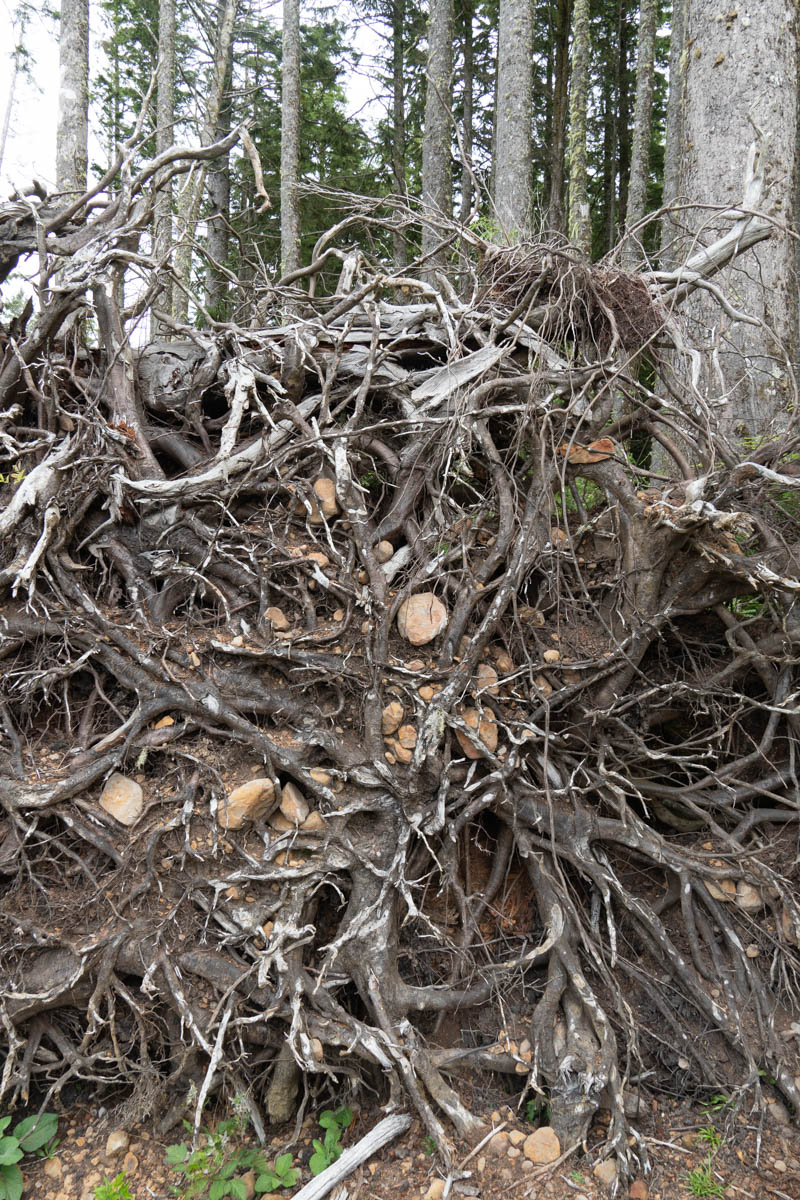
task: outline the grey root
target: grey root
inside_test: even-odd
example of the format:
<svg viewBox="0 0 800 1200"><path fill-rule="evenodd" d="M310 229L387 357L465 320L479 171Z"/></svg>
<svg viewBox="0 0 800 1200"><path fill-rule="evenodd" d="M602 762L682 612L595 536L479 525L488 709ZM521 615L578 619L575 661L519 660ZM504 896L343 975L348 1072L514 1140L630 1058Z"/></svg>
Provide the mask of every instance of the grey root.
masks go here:
<svg viewBox="0 0 800 1200"><path fill-rule="evenodd" d="M210 107L207 145L119 165L124 183L105 208L33 195L0 206L0 277L41 248L39 307L4 330L0 374L4 477L0 498L0 804L0 986L6 1059L0 1090L2 1110L36 1091L47 1107L69 1079L124 1086L168 1128L196 1097L247 1092L261 1119L292 1116L305 1082L357 1092L417 1113L448 1163L454 1140L481 1132L460 1081L465 1070L509 1076L545 1092L561 1147L579 1145L600 1105L612 1114L601 1156L615 1155L622 1176L647 1154L629 1103L638 1089L711 1089L749 1103L769 1087L799 1112L797 1043L778 1034L783 1014L798 1002L800 919L792 877L797 828L798 439L745 446L724 435L700 386L710 348L694 343L680 315L702 294L736 328L724 271L765 246L775 225L751 213L714 213L719 236L668 271L629 274L534 240L497 248L438 211L428 257L393 272L350 243L333 295L316 284L335 258L323 233L310 266L254 291L251 322L193 328L169 319L173 340L131 348L113 279L136 249L140 282L157 308L162 268L138 237L159 207L160 180L213 169L240 134L212 141L220 113ZM398 230L417 246L416 214L401 201L350 199L353 214L389 247ZM668 471L633 464L625 448L638 437L658 447ZM455 255L461 298L431 271L446 243ZM450 1013L469 1040L442 1046L438 1022ZM659 391L632 367L647 346ZM96 319L97 344L80 332L87 311ZM431 64L431 78L447 87L448 67ZM510 1011L521 1028L502 1035Z"/></svg>

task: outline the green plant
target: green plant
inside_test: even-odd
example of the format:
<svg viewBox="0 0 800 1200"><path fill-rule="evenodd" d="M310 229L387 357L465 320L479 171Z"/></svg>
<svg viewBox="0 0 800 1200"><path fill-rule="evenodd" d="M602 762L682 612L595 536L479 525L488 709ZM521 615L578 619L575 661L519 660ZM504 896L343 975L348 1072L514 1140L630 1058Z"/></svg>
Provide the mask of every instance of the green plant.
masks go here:
<svg viewBox="0 0 800 1200"><path fill-rule="evenodd" d="M299 1172L292 1167L292 1157L290 1153L285 1153L275 1158L272 1168L265 1165L261 1167L261 1173L256 1177L255 1187L256 1193L270 1193L280 1188L286 1188L294 1186L298 1179Z"/></svg>
<svg viewBox="0 0 800 1200"><path fill-rule="evenodd" d="M716 1151L722 1145L724 1140L717 1130L713 1126L709 1125L701 1128L697 1131L697 1139L707 1144L711 1150Z"/></svg>
<svg viewBox="0 0 800 1200"><path fill-rule="evenodd" d="M724 1197L724 1187L714 1179L710 1154L705 1163L693 1169L687 1176L687 1186L692 1196L699 1197Z"/></svg>
<svg viewBox="0 0 800 1200"><path fill-rule="evenodd" d="M710 1098L708 1105L708 1113L717 1113L733 1105L733 1099L722 1093L715 1093Z"/></svg>
<svg viewBox="0 0 800 1200"><path fill-rule="evenodd" d="M584 1184L585 1178L581 1171L575 1169L570 1172L570 1179L574 1182L578 1184Z"/></svg>
<svg viewBox="0 0 800 1200"><path fill-rule="evenodd" d="M433 1155L436 1151L438 1147L434 1138L429 1135L423 1138L422 1145L424 1151L426 1155Z"/></svg>
<svg viewBox="0 0 800 1200"><path fill-rule="evenodd" d="M541 1097L536 1097L526 1102L526 1118L529 1123L534 1124L539 1120L549 1121L549 1107L545 1099Z"/></svg>
<svg viewBox="0 0 800 1200"><path fill-rule="evenodd" d="M52 1113L44 1113L25 1118L16 1125L12 1133L5 1133L12 1119L10 1116L0 1117L0 1200L20 1200L23 1189L23 1175L18 1163L26 1153L34 1153L53 1142L58 1124L58 1116Z"/></svg>
<svg viewBox="0 0 800 1200"><path fill-rule="evenodd" d="M234 1200L246 1200L246 1186L237 1174L253 1169L257 1172L255 1190L260 1193L272 1192L281 1187L290 1187L296 1183L298 1173L291 1168L291 1156L287 1154L279 1156L271 1168L265 1156L260 1150L236 1146L235 1139L247 1127L246 1113L221 1122L214 1131L204 1128L198 1145L193 1149L185 1142L168 1147L166 1153L167 1162L171 1168L185 1177L183 1184L173 1186L173 1194L185 1200L196 1200L207 1196L208 1200L221 1200L229 1195ZM190 1122L184 1121L184 1126L189 1133L193 1128Z"/></svg>
<svg viewBox="0 0 800 1200"><path fill-rule="evenodd" d="M134 1200L128 1185L125 1174L121 1172L112 1180L106 1179L94 1188L94 1200Z"/></svg>
<svg viewBox="0 0 800 1200"><path fill-rule="evenodd" d="M342 1153L341 1138L343 1131L353 1122L354 1114L348 1106L343 1106L335 1111L327 1110L320 1115L319 1124L325 1131L324 1140L313 1139L314 1152L309 1161L309 1168L314 1176L318 1175L338 1159Z"/></svg>

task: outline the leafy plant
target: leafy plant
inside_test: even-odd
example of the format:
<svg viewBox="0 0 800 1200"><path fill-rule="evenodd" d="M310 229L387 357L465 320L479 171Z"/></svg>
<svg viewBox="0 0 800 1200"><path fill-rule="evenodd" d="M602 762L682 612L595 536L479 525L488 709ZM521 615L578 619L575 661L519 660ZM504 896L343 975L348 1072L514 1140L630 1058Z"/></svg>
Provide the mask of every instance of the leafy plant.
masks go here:
<svg viewBox="0 0 800 1200"><path fill-rule="evenodd" d="M318 1175L336 1161L342 1153L341 1138L343 1131L353 1122L354 1114L347 1105L334 1111L326 1110L320 1115L319 1124L325 1131L324 1140L313 1139L314 1152L309 1161L309 1168L314 1176Z"/></svg>
<svg viewBox="0 0 800 1200"><path fill-rule="evenodd" d="M423 1150L426 1155L433 1155L437 1149L437 1144L434 1138L428 1135L423 1138L422 1143Z"/></svg>
<svg viewBox="0 0 800 1200"><path fill-rule="evenodd" d="M711 1097L708 1103L708 1113L717 1113L729 1107L733 1104L733 1099L722 1093L714 1093Z"/></svg>
<svg viewBox="0 0 800 1200"><path fill-rule="evenodd" d="M714 1179L710 1154L705 1163L693 1169L687 1176L687 1186L692 1196L717 1198L725 1196L723 1186Z"/></svg>
<svg viewBox="0 0 800 1200"><path fill-rule="evenodd" d="M256 1180L255 1187L256 1193L270 1193L280 1188L286 1188L294 1186L298 1180L299 1172L292 1167L292 1157L290 1153L285 1153L275 1158L272 1169L266 1166Z"/></svg>
<svg viewBox="0 0 800 1200"><path fill-rule="evenodd" d="M570 1179L577 1184L581 1184L585 1181L584 1176L581 1171L575 1169L570 1172Z"/></svg>
<svg viewBox="0 0 800 1200"><path fill-rule="evenodd" d="M25 1118L16 1125L12 1133L5 1133L12 1119L10 1116L0 1117L0 1200L19 1200L22 1194L24 1181L22 1172L18 1164L26 1153L33 1153L53 1142L57 1130L58 1118L54 1113L43 1113Z"/></svg>
<svg viewBox="0 0 800 1200"><path fill-rule="evenodd" d="M120 1172L113 1180L106 1179L94 1188L94 1200L133 1200L133 1196L128 1186L127 1180L124 1172Z"/></svg>
<svg viewBox="0 0 800 1200"><path fill-rule="evenodd" d="M526 1119L531 1124L535 1124L539 1119L549 1122L549 1107L546 1101L541 1097L536 1097L527 1101L526 1106Z"/></svg>

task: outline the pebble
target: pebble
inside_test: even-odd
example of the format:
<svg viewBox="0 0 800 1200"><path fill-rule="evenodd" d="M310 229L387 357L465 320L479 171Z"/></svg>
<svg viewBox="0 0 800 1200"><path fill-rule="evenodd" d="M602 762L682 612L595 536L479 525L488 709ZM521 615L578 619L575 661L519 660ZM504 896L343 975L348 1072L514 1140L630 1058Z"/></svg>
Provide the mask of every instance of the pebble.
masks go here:
<svg viewBox="0 0 800 1200"><path fill-rule="evenodd" d="M130 1144L130 1137L126 1130L118 1129L112 1131L108 1136L106 1143L105 1152L106 1157L109 1157L126 1152L129 1148Z"/></svg>
<svg viewBox="0 0 800 1200"><path fill-rule="evenodd" d="M522 1152L519 1148L514 1146L510 1146L507 1152L507 1157L510 1159L514 1159L522 1157Z"/></svg>
<svg viewBox="0 0 800 1200"><path fill-rule="evenodd" d="M134 824L142 814L144 805L143 790L139 784L118 772L114 772L107 781L101 794L99 802L102 808L123 825L129 826Z"/></svg>
<svg viewBox="0 0 800 1200"><path fill-rule="evenodd" d="M61 1178L63 1171L63 1167L60 1159L56 1157L45 1160L44 1172L50 1179L57 1180Z"/></svg>
<svg viewBox="0 0 800 1200"><path fill-rule="evenodd" d="M444 1195L445 1181L441 1179L434 1179L428 1188L425 1194L425 1200L442 1200Z"/></svg>
<svg viewBox="0 0 800 1200"><path fill-rule="evenodd" d="M614 1159L608 1159L603 1162L597 1164L593 1169L593 1173L600 1183L607 1187L612 1187L616 1183L617 1175L617 1168Z"/></svg>
<svg viewBox="0 0 800 1200"><path fill-rule="evenodd" d="M507 1152L509 1145L509 1135L504 1131L500 1131L491 1138L487 1146L489 1153L496 1155L503 1155Z"/></svg>
<svg viewBox="0 0 800 1200"><path fill-rule="evenodd" d="M445 606L433 592L423 592L412 596L401 605L397 615L397 623L399 634L413 645L423 645L433 640L446 626L448 619L448 612Z"/></svg>
<svg viewBox="0 0 800 1200"><path fill-rule="evenodd" d="M133 1152L129 1151L125 1156L123 1163L123 1171L129 1175L135 1174L139 1167L139 1161L137 1157Z"/></svg>
<svg viewBox="0 0 800 1200"><path fill-rule="evenodd" d="M649 1190L645 1181L641 1179L636 1179L631 1185L629 1191L629 1200L648 1200Z"/></svg>
<svg viewBox="0 0 800 1200"><path fill-rule="evenodd" d="M787 1170L787 1164L782 1160L776 1160L774 1163L774 1167L777 1172L781 1173L785 1173Z"/></svg>
<svg viewBox="0 0 800 1200"><path fill-rule="evenodd" d="M516 1147L521 1145L525 1141L526 1135L523 1131L516 1129L509 1132L509 1138L511 1145Z"/></svg>
<svg viewBox="0 0 800 1200"><path fill-rule="evenodd" d="M537 1129L526 1138L523 1147L524 1154L532 1163L545 1164L556 1161L560 1157L561 1151L560 1142L552 1127L544 1126Z"/></svg>

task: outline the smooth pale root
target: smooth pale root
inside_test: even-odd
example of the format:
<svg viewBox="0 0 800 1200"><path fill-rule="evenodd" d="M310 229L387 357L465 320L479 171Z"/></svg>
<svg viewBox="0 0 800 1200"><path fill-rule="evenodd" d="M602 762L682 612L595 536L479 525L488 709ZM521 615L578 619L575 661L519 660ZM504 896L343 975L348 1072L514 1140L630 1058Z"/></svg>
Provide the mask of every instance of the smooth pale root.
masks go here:
<svg viewBox="0 0 800 1200"><path fill-rule="evenodd" d="M254 821L268 814L278 804L273 782L267 778L256 778L241 785L228 794L219 805L217 815L219 824L225 829L240 829L247 821Z"/></svg>
<svg viewBox="0 0 800 1200"><path fill-rule="evenodd" d="M100 806L120 823L127 826L133 825L142 814L144 806L143 789L139 784L118 772L114 772L107 781L100 797Z"/></svg>
<svg viewBox="0 0 800 1200"><path fill-rule="evenodd" d="M490 753L494 753L498 744L498 728L493 716L489 713L480 714L476 709L469 708L464 710L460 714L464 723L476 732L478 738ZM456 737L463 752L469 759L476 759L483 756L481 751L460 731L456 729Z"/></svg>
<svg viewBox="0 0 800 1200"><path fill-rule="evenodd" d="M397 615L397 624L400 634L413 645L423 645L433 640L446 626L448 619L448 610L433 592L423 592L412 596L401 605Z"/></svg>

